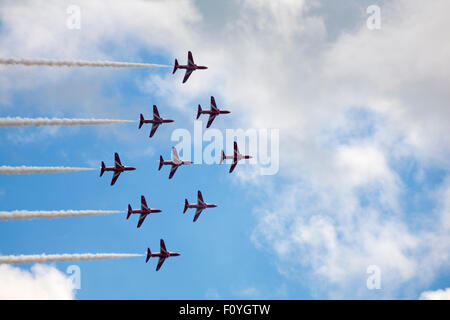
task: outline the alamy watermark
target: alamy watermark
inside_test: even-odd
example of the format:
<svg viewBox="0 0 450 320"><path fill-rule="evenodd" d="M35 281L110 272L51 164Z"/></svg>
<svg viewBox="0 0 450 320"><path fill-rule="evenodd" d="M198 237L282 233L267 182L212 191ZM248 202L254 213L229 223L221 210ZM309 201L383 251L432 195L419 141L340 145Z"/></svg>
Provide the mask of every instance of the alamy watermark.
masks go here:
<svg viewBox="0 0 450 320"><path fill-rule="evenodd" d="M189 130L182 128L175 129L172 133L171 137L171 141L176 142L175 147L183 160L189 160L194 162L194 164L219 164L221 159L221 152L224 151L226 155L233 155L234 151L233 145L236 140L240 154L252 155L252 158L244 161L259 166L259 173L262 175L274 175L278 173L279 167L279 129L225 129L225 135L219 129L208 129L203 132L202 121L194 121L194 125L193 136ZM229 159L227 163L233 162Z"/></svg>
<svg viewBox="0 0 450 320"><path fill-rule="evenodd" d="M381 8L377 5L369 5L371 6L367 7L366 12L369 16L366 21L367 28L370 30L377 30L381 29Z"/></svg>
<svg viewBox="0 0 450 320"><path fill-rule="evenodd" d="M366 279L366 288L370 290L381 289L381 268L376 265L371 265L367 267L366 272L366 273L371 275Z"/></svg>
<svg viewBox="0 0 450 320"><path fill-rule="evenodd" d="M68 280L73 288L77 290L80 290L81 288L81 270L79 266L77 265L71 265L67 267L66 272L66 273L70 275L68 278Z"/></svg>
<svg viewBox="0 0 450 320"><path fill-rule="evenodd" d="M69 5L66 10L66 12L68 16L66 20L66 25L69 30L80 30L81 28L81 8L77 5Z"/></svg>

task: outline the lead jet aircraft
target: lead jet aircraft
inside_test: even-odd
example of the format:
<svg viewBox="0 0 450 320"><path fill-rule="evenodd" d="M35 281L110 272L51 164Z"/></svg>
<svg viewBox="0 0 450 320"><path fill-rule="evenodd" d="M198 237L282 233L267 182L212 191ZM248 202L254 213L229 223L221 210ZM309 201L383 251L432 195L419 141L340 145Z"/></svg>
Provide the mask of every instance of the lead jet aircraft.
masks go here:
<svg viewBox="0 0 450 320"><path fill-rule="evenodd" d="M220 165L226 159L233 159L233 162L230 168L229 173L232 173L238 162L239 161L243 159L249 159L253 157L249 155L244 155L240 154L236 141L234 141L234 154L231 156L226 156L223 150L222 151L221 159L220 161Z"/></svg>
<svg viewBox="0 0 450 320"><path fill-rule="evenodd" d="M196 204L189 204L187 199L185 199L185 204L183 212L183 215L187 210L189 208L195 208L197 209L194 217L193 222L196 222L198 218L204 209L209 208L214 208L218 206L214 204L209 204L205 202L204 202L201 191L199 189L198 194L198 200Z"/></svg>
<svg viewBox="0 0 450 320"><path fill-rule="evenodd" d="M153 105L153 119L145 119L143 115L144 114L140 114L140 118L139 129L141 128L144 123L152 123L152 126L151 131L149 137L151 138L154 134L159 126L163 123L170 123L175 121L171 119L165 119L160 117L158 110L156 105Z"/></svg>
<svg viewBox="0 0 450 320"><path fill-rule="evenodd" d="M180 159L178 155L177 151L175 147L172 147L172 160L170 161L164 161L164 160L161 154L160 159L160 161L158 170L161 170L162 166L165 165L172 165L171 170L169 175L169 179L171 179L175 173L179 166L183 165L192 164L192 162L190 161L185 161Z"/></svg>
<svg viewBox="0 0 450 320"><path fill-rule="evenodd" d="M171 252L167 250L163 239L161 239L160 242L160 252L154 253L151 252L150 248L147 249L147 252L146 263L149 261L150 257L159 257L159 260L156 269L157 272L160 269L166 258L174 256L178 256L181 254L176 252Z"/></svg>
<svg viewBox="0 0 450 320"><path fill-rule="evenodd" d="M103 161L101 163L101 168L100 177L102 176L105 171L112 171L114 172L111 183L111 186L114 185L121 173L125 171L132 171L137 169L133 167L122 166L118 153L115 153L115 163L114 167L106 167Z"/></svg>
<svg viewBox="0 0 450 320"><path fill-rule="evenodd" d="M210 110L202 110L200 103L198 106L198 110L196 119L200 119L199 118L201 114L209 114L209 117L206 128L209 128L212 123L217 115L222 114L228 114L231 112L227 110L220 110L217 106L215 100L215 99L212 95L211 97Z"/></svg>
<svg viewBox="0 0 450 320"><path fill-rule="evenodd" d="M193 71L197 70L208 69L208 67L204 66L199 66L194 63L194 60L191 51L188 51L188 60L187 65L182 65L178 64L178 62L176 58L173 71L173 75L177 70L178 69L186 69L186 72L183 81L184 84L188 79Z"/></svg>
<svg viewBox="0 0 450 320"><path fill-rule="evenodd" d="M144 196L142 194L141 196L141 209L139 209L133 210L130 204L128 204L128 210L127 219L129 219L132 213L133 214L140 214L139 220L137 226L137 228L141 228L140 227L144 221L147 216L148 215L152 213L158 213L163 211L159 209L153 209L148 207Z"/></svg>

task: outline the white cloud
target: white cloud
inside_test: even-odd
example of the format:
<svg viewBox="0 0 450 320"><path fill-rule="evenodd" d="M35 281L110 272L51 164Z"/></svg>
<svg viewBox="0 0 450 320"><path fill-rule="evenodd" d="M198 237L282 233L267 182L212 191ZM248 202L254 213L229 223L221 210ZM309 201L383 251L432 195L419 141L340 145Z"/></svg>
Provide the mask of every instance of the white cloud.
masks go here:
<svg viewBox="0 0 450 320"><path fill-rule="evenodd" d="M445 290L440 289L435 291L428 291L422 292L419 299L424 300L450 300L450 288L446 288Z"/></svg>
<svg viewBox="0 0 450 320"><path fill-rule="evenodd" d="M61 300L74 299L74 287L72 282L69 277L54 267L39 264L35 264L29 271L16 267L8 265L0 265L0 300L44 300L48 299L57 300Z"/></svg>

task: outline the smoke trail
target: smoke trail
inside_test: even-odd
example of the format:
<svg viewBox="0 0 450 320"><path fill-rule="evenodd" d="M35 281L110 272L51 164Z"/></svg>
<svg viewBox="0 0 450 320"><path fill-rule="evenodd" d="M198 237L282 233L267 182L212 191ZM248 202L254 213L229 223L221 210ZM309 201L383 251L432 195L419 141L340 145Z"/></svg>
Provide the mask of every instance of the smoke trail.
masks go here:
<svg viewBox="0 0 450 320"><path fill-rule="evenodd" d="M0 166L0 174L21 174L44 173L50 173L69 172L84 171L95 170L97 169L91 168L68 167L45 167L23 166L15 167L7 166Z"/></svg>
<svg viewBox="0 0 450 320"><path fill-rule="evenodd" d="M40 126L65 126L88 125L115 124L124 123L135 122L131 120L124 120L102 119L73 119L61 118L63 119L55 118L50 119L48 118L26 118L16 117L14 118L10 117L5 118L0 118L0 127L26 126L33 126L31 125Z"/></svg>
<svg viewBox="0 0 450 320"><path fill-rule="evenodd" d="M117 259L118 258L128 258L142 256L141 254L126 254L106 253L92 254L88 253L86 254L58 254L48 255L44 254L38 255L20 255L16 256L12 255L6 256L0 256L0 264L13 264L36 263L54 262L61 261L69 261L92 260Z"/></svg>
<svg viewBox="0 0 450 320"><path fill-rule="evenodd" d="M21 220L25 219L46 218L58 218L69 217L92 216L98 215L115 214L120 213L123 211L105 210L71 210L49 211L36 211L18 210L13 211L0 211L0 220Z"/></svg>
<svg viewBox="0 0 450 320"><path fill-rule="evenodd" d="M56 60L44 59L32 59L0 58L0 64L7 65L41 66L68 67L101 67L124 68L162 68L171 67L173 66L156 64L140 63L117 62L105 61L79 61L75 60L71 61Z"/></svg>

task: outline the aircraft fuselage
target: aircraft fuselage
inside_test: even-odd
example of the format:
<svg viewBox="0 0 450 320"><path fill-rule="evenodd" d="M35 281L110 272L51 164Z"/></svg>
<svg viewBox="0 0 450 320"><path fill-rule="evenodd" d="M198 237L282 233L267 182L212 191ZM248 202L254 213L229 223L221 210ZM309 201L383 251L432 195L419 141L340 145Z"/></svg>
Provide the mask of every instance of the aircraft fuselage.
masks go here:
<svg viewBox="0 0 450 320"><path fill-rule="evenodd" d="M162 119L152 118L154 119L145 119L141 122L144 123L159 124L166 123L170 123L175 121L171 119L164 119L160 118Z"/></svg>
<svg viewBox="0 0 450 320"><path fill-rule="evenodd" d="M142 214L159 213L163 211L159 209L155 209L149 208L148 210L144 209L134 209L130 211L129 212L133 214Z"/></svg>
<svg viewBox="0 0 450 320"><path fill-rule="evenodd" d="M133 167L128 167L124 166L122 167L106 167L105 166L104 171L112 171L117 172L132 171L137 169Z"/></svg>
<svg viewBox="0 0 450 320"><path fill-rule="evenodd" d="M231 113L230 111L226 110L216 110L212 109L214 110L203 110L199 112L202 114L212 114L216 115L223 114L227 114Z"/></svg>
<svg viewBox="0 0 450 320"><path fill-rule="evenodd" d="M198 203L194 204L188 204L187 207L188 208L204 209L209 208L214 208L218 206L214 204L202 203L204 204Z"/></svg>
<svg viewBox="0 0 450 320"><path fill-rule="evenodd" d="M192 71L197 70L201 70L208 69L208 67L206 66L200 66L193 64L195 65L191 65L187 64L189 65L177 65L178 70L179 69L194 70Z"/></svg>
<svg viewBox="0 0 450 320"><path fill-rule="evenodd" d="M161 257L165 258L175 256L180 256L180 253L174 252L155 252L157 253L153 253L149 254L149 257Z"/></svg>
<svg viewBox="0 0 450 320"><path fill-rule="evenodd" d="M188 164L192 164L192 161L187 161L181 160L180 162L176 162L172 160L170 161L162 161L161 163L164 165L169 165L178 166Z"/></svg>

